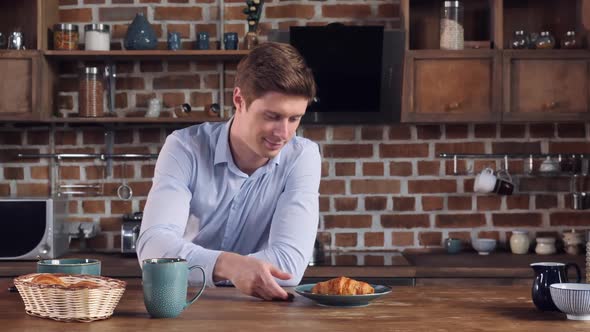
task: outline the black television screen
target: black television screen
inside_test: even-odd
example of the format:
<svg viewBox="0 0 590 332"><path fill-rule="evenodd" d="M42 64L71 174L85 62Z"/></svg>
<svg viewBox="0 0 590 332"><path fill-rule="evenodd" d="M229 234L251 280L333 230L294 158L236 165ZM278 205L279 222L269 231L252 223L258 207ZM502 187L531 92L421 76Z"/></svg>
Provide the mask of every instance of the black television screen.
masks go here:
<svg viewBox="0 0 590 332"><path fill-rule="evenodd" d="M403 61L404 37L403 30L386 30L381 26L345 26L338 23L325 26L291 27L289 32L273 31L269 36L269 40L289 43L297 48L313 71L318 88L316 99L309 107L303 120L304 123L356 123L395 122L399 121L401 106L401 88Z"/></svg>
<svg viewBox="0 0 590 332"><path fill-rule="evenodd" d="M315 112L354 112L360 110L378 112L380 105L380 98L381 72L383 44L383 27L366 26L362 27L342 27L293 27L290 31L290 43L297 48L313 71L318 89L316 99L308 111Z"/></svg>

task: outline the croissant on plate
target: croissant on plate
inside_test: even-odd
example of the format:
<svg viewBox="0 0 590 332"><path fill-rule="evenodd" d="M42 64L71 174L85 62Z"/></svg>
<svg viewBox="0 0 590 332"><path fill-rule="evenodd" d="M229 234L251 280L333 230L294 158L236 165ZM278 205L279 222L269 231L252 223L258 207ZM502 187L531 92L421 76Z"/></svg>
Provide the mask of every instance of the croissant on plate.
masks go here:
<svg viewBox="0 0 590 332"><path fill-rule="evenodd" d="M342 276L337 278L331 279L324 282L319 282L312 288L311 292L315 294L334 295L356 295L373 294L375 289L367 283Z"/></svg>

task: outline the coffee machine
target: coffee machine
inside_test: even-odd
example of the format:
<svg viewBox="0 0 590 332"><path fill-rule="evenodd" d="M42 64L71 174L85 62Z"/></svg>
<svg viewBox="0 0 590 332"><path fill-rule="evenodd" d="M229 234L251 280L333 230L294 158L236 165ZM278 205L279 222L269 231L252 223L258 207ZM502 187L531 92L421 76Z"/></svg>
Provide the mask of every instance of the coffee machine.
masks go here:
<svg viewBox="0 0 590 332"><path fill-rule="evenodd" d="M136 242L139 235L143 213L141 212L136 212L132 214L127 214L123 216L123 222L121 228L121 252L124 254L136 254Z"/></svg>

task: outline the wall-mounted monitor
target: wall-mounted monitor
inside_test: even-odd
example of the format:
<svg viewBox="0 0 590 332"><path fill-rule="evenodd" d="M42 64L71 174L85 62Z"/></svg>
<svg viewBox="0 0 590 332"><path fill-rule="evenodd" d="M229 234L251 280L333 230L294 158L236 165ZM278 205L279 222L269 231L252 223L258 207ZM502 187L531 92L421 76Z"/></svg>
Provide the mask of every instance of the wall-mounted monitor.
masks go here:
<svg viewBox="0 0 590 332"><path fill-rule="evenodd" d="M270 40L288 43L297 48L313 71L318 88L316 99L310 104L302 123L370 123L399 122L401 107L401 88L403 72L404 34L402 30L386 30L381 26L345 26L338 23L325 26L291 27L289 31L272 31L269 37Z"/></svg>

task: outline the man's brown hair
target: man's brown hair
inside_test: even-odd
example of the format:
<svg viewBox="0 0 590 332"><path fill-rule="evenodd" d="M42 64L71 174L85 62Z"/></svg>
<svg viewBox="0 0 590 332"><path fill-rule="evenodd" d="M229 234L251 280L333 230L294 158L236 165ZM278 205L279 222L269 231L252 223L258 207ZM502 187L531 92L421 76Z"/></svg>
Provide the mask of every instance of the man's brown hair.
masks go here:
<svg viewBox="0 0 590 332"><path fill-rule="evenodd" d="M241 60L237 68L237 72L235 80L235 86L239 87L245 100L247 108L256 99L261 97L268 92L276 92L288 95L300 96L306 98L309 102L315 97L316 91L316 86L311 69L307 65L305 61L298 51L292 46L288 44L272 42L265 42L253 49L248 56Z"/></svg>

